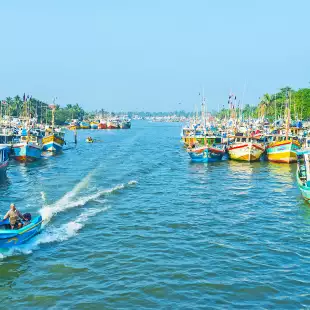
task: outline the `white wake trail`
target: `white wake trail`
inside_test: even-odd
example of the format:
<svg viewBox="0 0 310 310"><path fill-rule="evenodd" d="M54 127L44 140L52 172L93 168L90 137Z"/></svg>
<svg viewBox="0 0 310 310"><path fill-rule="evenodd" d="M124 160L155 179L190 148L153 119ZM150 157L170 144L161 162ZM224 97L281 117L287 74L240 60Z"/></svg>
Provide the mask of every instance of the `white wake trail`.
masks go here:
<svg viewBox="0 0 310 310"><path fill-rule="evenodd" d="M53 216L60 212L62 212L68 209L80 206L84 206L87 202L92 201L99 198L104 195L107 195L119 190L123 189L127 186L134 185L138 182L134 181L130 181L129 183L123 184L118 185L110 189L101 190L93 194L78 198L76 196L78 192L82 188L80 182L74 189L59 200L55 203L51 205L45 206L39 211L42 216L45 225L50 221Z"/></svg>
<svg viewBox="0 0 310 310"><path fill-rule="evenodd" d="M89 218L94 216L99 213L107 211L111 207L105 207L100 209L89 209L80 215L74 220L64 224L59 227L50 227L43 231L35 242L35 245L57 242L65 241L74 236L84 227Z"/></svg>

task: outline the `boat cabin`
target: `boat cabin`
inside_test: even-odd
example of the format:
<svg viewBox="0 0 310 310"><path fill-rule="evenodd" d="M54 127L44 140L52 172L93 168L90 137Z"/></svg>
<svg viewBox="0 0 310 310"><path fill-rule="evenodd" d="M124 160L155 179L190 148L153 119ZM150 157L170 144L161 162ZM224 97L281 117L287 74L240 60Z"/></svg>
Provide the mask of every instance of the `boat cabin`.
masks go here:
<svg viewBox="0 0 310 310"><path fill-rule="evenodd" d="M294 136L288 136L287 140L286 137L287 136L281 135L268 135L267 137L266 135L267 141L267 142L286 141L284 140L294 141L292 140L298 141L298 137Z"/></svg>
<svg viewBox="0 0 310 310"><path fill-rule="evenodd" d="M240 136L236 136L234 139L233 143L247 143L256 142L260 142L260 140L259 139L254 137Z"/></svg>
<svg viewBox="0 0 310 310"><path fill-rule="evenodd" d="M0 147L0 167L1 165L1 164L5 163L9 158L9 153L10 149L8 147L4 146L5 147L1 146Z"/></svg>

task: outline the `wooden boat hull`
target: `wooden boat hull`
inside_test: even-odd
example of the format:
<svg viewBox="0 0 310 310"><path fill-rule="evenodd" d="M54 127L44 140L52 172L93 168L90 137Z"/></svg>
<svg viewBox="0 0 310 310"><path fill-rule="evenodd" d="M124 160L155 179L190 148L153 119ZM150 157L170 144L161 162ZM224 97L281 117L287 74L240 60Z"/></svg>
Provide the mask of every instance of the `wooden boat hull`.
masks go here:
<svg viewBox="0 0 310 310"><path fill-rule="evenodd" d="M192 150L188 150L188 153L190 157L192 162L206 163L210 162L214 162L221 161L223 156L225 153L225 151L221 149L209 147L200 147L202 148L197 148Z"/></svg>
<svg viewBox="0 0 310 310"><path fill-rule="evenodd" d="M267 147L267 157L268 161L280 163L292 163L297 161L297 156L296 151L301 148L298 142L295 142L287 140L286 141L276 142L270 143Z"/></svg>
<svg viewBox="0 0 310 310"><path fill-rule="evenodd" d="M228 149L229 157L234 160L242 161L246 161L250 162L254 161L258 161L262 155L264 151L264 149L261 145L254 143L245 143L240 145L230 146Z"/></svg>
<svg viewBox="0 0 310 310"><path fill-rule="evenodd" d="M40 232L42 223L42 218L43 217L39 216L31 220L30 224L29 224L25 226L20 229L0 229L0 248L3 248L2 249L15 247L24 243L28 240L30 239ZM0 226L3 227L3 225L8 225L9 221L7 220L3 220L5 221L0 221Z"/></svg>
<svg viewBox="0 0 310 310"><path fill-rule="evenodd" d="M39 145L29 142L28 144L26 143L22 143L14 144L13 147L13 156L15 160L22 162L30 162L38 160L41 158L42 149Z"/></svg>
<svg viewBox="0 0 310 310"><path fill-rule="evenodd" d="M61 138L53 134L45 137L42 139L43 147L43 151L47 151L55 153L58 153L62 151L64 143L65 143L64 139Z"/></svg>

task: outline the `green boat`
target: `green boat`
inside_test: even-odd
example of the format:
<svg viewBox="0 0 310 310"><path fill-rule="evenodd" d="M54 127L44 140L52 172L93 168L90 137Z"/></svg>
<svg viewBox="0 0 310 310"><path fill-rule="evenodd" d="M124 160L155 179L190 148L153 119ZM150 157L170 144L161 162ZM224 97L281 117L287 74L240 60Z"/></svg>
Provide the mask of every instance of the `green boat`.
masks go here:
<svg viewBox="0 0 310 310"><path fill-rule="evenodd" d="M310 149L305 149L303 150L297 151L297 164L296 177L298 185L304 199L309 202L310 200Z"/></svg>

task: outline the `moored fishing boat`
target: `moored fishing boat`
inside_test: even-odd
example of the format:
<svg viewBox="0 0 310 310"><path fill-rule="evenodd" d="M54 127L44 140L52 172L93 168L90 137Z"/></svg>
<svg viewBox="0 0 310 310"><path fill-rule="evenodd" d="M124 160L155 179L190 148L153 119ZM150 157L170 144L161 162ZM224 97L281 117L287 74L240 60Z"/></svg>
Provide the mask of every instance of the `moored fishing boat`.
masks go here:
<svg viewBox="0 0 310 310"><path fill-rule="evenodd" d="M119 121L115 119L113 120L108 120L107 123L107 129L117 129L121 128L119 126Z"/></svg>
<svg viewBox="0 0 310 310"><path fill-rule="evenodd" d="M18 161L24 162L28 162L37 160L41 158L42 148L42 137L33 134L25 129L23 129L20 137L18 142L14 143L12 147L13 153L13 158Z"/></svg>
<svg viewBox="0 0 310 310"><path fill-rule="evenodd" d="M19 229L11 229L9 219L4 220L0 221L0 249L11 248L20 245L24 243L39 233L41 229L42 222L42 217L38 216L32 219L30 214L29 222L23 222L24 226Z"/></svg>
<svg viewBox="0 0 310 310"><path fill-rule="evenodd" d="M100 123L98 125L98 129L107 129L107 125L106 121L100 121Z"/></svg>
<svg viewBox="0 0 310 310"><path fill-rule="evenodd" d="M45 136L42 139L43 151L48 151L54 153L58 153L62 151L65 142L64 138L65 134L59 129L55 129L54 126L55 121L54 114L56 105L52 105L52 126L51 128L47 128L45 132Z"/></svg>
<svg viewBox="0 0 310 310"><path fill-rule="evenodd" d="M301 144L297 137L288 136L288 137L281 135L270 135L267 137L268 143L266 150L267 156L268 161L280 163L292 163L297 161L297 156L296 152L301 148Z"/></svg>
<svg viewBox="0 0 310 310"><path fill-rule="evenodd" d="M0 173L5 171L8 165L9 159L9 151L10 151L9 147L4 146L0 146Z"/></svg>
<svg viewBox="0 0 310 310"><path fill-rule="evenodd" d="M291 95L289 92L287 95L286 110L286 120L285 133L278 135L273 135L269 136L269 142L267 146L267 156L268 160L272 162L285 163L292 163L297 161L297 150L301 148L301 144L297 136L290 136L291 132L290 123L291 122L290 109ZM293 127L292 130L298 133L300 128Z"/></svg>
<svg viewBox="0 0 310 310"><path fill-rule="evenodd" d="M310 149L306 149L304 150L300 150L296 152L297 158L297 163L296 178L298 186L304 199L309 202L310 200Z"/></svg>
<svg viewBox="0 0 310 310"><path fill-rule="evenodd" d="M15 135L16 135L15 130L14 128L5 127L1 127L3 128L0 128L0 146L12 146Z"/></svg>
<svg viewBox="0 0 310 310"><path fill-rule="evenodd" d="M64 137L65 135L63 132L54 130L49 128L48 128L45 135L42 139L43 149L43 151L53 152L54 153L58 153L62 151L64 143L65 143Z"/></svg>
<svg viewBox="0 0 310 310"><path fill-rule="evenodd" d="M228 148L229 157L232 159L242 161L258 161L262 155L265 150L265 148L264 144L260 142L257 138L244 136L236 136L235 135L234 140L230 146Z"/></svg>
<svg viewBox="0 0 310 310"><path fill-rule="evenodd" d="M189 147L187 150L192 162L199 162L203 163L221 161L226 151L226 146L222 143L222 139L219 137L207 137L209 138L205 138L205 144L206 145Z"/></svg>
<svg viewBox="0 0 310 310"><path fill-rule="evenodd" d="M90 129L91 127L90 128L90 123L86 121L82 121L80 124L80 128L83 129Z"/></svg>
<svg viewBox="0 0 310 310"><path fill-rule="evenodd" d="M100 123L96 122L91 122L90 124L90 128L93 129L98 129L98 124Z"/></svg>
<svg viewBox="0 0 310 310"><path fill-rule="evenodd" d="M131 120L125 117L120 121L120 125L119 125L121 129L130 129L131 127Z"/></svg>

